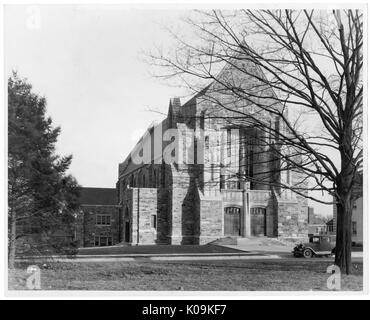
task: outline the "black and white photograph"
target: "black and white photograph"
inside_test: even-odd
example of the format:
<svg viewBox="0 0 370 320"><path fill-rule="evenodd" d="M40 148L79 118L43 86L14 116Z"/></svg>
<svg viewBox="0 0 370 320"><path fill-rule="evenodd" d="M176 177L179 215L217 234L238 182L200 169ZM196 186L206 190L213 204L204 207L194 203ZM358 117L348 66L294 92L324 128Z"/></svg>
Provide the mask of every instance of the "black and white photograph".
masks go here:
<svg viewBox="0 0 370 320"><path fill-rule="evenodd" d="M368 294L368 185L367 38L367 6L363 4L264 4L241 2L233 4L159 4L130 3L95 4L83 3L3 4L4 124L4 234L6 291L7 295L82 294L96 293L101 296L114 292L122 296L160 294L175 297L215 294L243 297L262 294L305 295ZM149 306L141 314L175 317L179 310ZM201 313L223 314L223 306L215 305Z"/></svg>

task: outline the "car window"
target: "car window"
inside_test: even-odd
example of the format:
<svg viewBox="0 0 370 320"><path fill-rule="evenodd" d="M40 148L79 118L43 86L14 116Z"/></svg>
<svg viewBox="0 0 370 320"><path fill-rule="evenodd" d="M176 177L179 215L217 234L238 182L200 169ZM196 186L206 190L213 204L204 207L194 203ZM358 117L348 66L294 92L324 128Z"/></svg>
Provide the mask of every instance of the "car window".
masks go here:
<svg viewBox="0 0 370 320"><path fill-rule="evenodd" d="M315 243L319 243L320 242L320 238L319 237L315 237L311 240L314 240L311 242Z"/></svg>

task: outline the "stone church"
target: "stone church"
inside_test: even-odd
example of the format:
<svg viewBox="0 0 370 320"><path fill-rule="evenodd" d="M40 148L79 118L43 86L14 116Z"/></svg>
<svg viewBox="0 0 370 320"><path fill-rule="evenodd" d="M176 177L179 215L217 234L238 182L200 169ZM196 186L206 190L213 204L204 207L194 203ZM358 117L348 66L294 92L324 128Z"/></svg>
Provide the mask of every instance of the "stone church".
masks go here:
<svg viewBox="0 0 370 320"><path fill-rule="evenodd" d="M137 145L136 158L141 154L142 164L135 161L135 152L130 154L119 166L117 188L120 222L119 241L133 244L204 244L227 236L238 237L263 236L272 237L301 237L307 235L307 199L277 186L276 181L282 181L286 184L297 182L300 178L297 172L287 170L279 174L276 169L280 162L273 150L267 145L261 142L270 139L257 127L250 127L238 124L235 115L244 112L256 112L253 105L243 105L243 101L231 101L229 92L225 91L214 81L183 105L178 97L170 100L167 117L161 122L151 126ZM226 66L220 73L219 77L249 85L253 81L237 70ZM283 131L282 123L265 113L260 115L273 126ZM254 66L245 66L255 72L262 72ZM165 161L171 156L176 161ZM149 151L142 150L146 146Z"/></svg>
<svg viewBox="0 0 370 320"><path fill-rule="evenodd" d="M151 126L133 150L119 166L116 189L94 189L84 188L82 234L84 246L102 246L120 243L133 244L204 244L227 237L247 237L256 236L296 238L307 236L307 199L281 187L280 181L286 185L298 183L300 175L292 170L279 171L281 161L273 149L274 137L270 137L259 127L246 124L240 114L254 113L277 130L285 130L278 118L274 118L267 112L259 112L253 104L233 99L230 93L215 81L184 103L177 97L170 100L167 117L161 122ZM248 67L250 72L262 72L253 65L243 63L239 68L225 67L219 74L220 79L253 88L253 80L239 70ZM274 94L271 88L264 88L266 94Z"/></svg>

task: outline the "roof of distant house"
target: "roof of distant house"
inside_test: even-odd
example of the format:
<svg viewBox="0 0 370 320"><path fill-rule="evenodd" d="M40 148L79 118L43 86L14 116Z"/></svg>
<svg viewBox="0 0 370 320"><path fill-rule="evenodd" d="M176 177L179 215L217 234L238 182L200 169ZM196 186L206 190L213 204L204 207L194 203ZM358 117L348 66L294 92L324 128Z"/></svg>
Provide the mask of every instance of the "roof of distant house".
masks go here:
<svg viewBox="0 0 370 320"><path fill-rule="evenodd" d="M83 187L80 191L80 203L83 205L114 205L118 204L117 201L117 192L115 188L97 188Z"/></svg>

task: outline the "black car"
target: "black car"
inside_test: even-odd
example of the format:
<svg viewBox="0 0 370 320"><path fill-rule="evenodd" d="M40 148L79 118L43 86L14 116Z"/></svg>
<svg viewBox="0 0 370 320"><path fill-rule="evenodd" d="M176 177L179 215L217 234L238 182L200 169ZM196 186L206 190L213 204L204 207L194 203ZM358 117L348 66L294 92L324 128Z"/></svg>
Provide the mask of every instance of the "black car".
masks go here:
<svg viewBox="0 0 370 320"><path fill-rule="evenodd" d="M292 252L295 257L301 257L310 258L314 256L329 256L334 254L335 246L335 236L325 235L309 235L309 243L301 243L295 246Z"/></svg>

